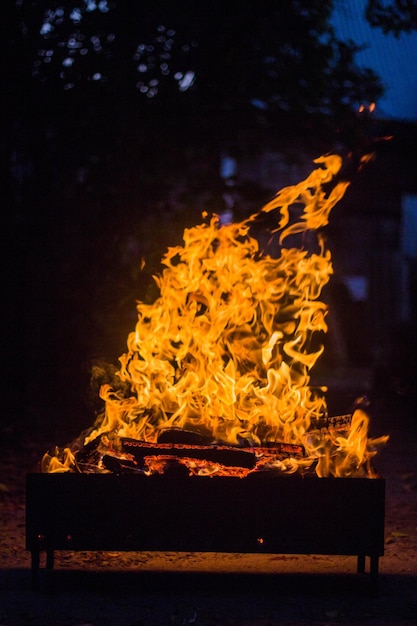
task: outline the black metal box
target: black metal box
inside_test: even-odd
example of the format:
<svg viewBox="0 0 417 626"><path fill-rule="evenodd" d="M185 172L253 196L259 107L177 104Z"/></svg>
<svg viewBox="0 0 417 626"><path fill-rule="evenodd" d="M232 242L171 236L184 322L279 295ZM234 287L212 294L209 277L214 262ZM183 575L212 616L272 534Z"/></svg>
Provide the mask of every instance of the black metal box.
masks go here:
<svg viewBox="0 0 417 626"><path fill-rule="evenodd" d="M366 555L370 557L371 580L376 584L379 557L384 553L385 484L384 479L303 477L299 475L283 476L268 472L253 473L244 478L226 477L196 477L169 473L161 475L126 474L121 476L112 474L36 473L27 475L26 514L26 548L31 551L33 578L36 585L41 551L47 553L47 567L52 567L54 550L239 552L247 553L357 555L359 571L364 571Z"/></svg>

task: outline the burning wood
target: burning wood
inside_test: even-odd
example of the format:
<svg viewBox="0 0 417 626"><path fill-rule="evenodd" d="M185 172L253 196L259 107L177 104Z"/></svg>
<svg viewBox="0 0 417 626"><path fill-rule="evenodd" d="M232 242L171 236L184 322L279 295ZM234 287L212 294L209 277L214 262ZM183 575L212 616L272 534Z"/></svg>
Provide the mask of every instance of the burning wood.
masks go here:
<svg viewBox="0 0 417 626"><path fill-rule="evenodd" d="M348 182L335 180L343 164L340 157L333 155L316 159L317 168L302 182L282 190L257 213L238 223L223 224L217 215L184 233L184 244L169 249L161 261L165 269L155 280L161 294L152 305L139 301L137 325L127 340L127 352L120 357L120 390L103 384L100 394L105 404L104 412L89 432L77 453L74 445L57 454L45 455L44 471L73 471L94 464L105 471L163 471L173 463L186 466L190 472L200 474L223 472L228 475L239 467L239 476L268 466L287 473L302 467L314 467L318 477L372 475L368 468L377 446L387 439L372 440L368 439L368 416L360 409L335 425L328 421L324 387L316 390L310 386L310 372L324 350L317 340L327 330L325 305L319 298L332 273L331 257L318 230L327 224L330 211L346 190ZM253 233L267 214L277 212L277 227L270 232L270 245L263 251Z"/></svg>
<svg viewBox="0 0 417 626"><path fill-rule="evenodd" d="M210 442L200 443L202 437L184 431L184 444L181 440L181 432L173 429L172 433L166 430L161 437L163 441L153 444L129 438L114 438L110 441L107 435L103 435L88 443L73 455L75 471L87 473L99 473L109 471L117 474L134 473L142 473L146 474L161 473L180 467L185 468L189 474L202 475L231 475L243 477L254 471L269 470L277 470L292 473L303 466L307 467L311 465L311 460L305 459L305 452L303 446L283 443L270 444L262 447L251 448ZM52 462L67 452L55 450L53 454L47 456ZM174 443L165 443L172 438Z"/></svg>

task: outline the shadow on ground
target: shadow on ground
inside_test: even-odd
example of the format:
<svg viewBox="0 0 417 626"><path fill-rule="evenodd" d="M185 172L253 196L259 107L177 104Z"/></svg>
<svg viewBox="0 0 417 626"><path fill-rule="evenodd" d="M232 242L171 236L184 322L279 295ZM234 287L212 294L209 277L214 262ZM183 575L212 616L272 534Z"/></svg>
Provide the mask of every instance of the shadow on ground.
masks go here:
<svg viewBox="0 0 417 626"><path fill-rule="evenodd" d="M414 625L417 612L417 600L414 593L417 588L417 576L381 576L379 597L369 596L366 576L346 575L276 574L272 575L218 574L177 572L69 571L54 571L44 578L41 592L32 592L27 569L1 570L2 594L8 593L8 608L0 611L0 623L9 625L32 624L38 626L96 625L107 626L162 626L190 624L210 625L271 626L275 624L292 625L358 624L408 626Z"/></svg>

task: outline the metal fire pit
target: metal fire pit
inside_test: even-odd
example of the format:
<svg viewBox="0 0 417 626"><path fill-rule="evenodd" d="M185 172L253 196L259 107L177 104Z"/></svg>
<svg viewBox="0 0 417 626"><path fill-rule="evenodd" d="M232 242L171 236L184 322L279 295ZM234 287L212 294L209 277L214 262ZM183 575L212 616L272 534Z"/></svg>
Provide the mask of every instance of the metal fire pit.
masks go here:
<svg viewBox="0 0 417 626"><path fill-rule="evenodd" d="M157 551L345 555L357 555L358 572L365 572L365 557L370 557L370 581L373 591L377 586L379 558L384 552L385 481L381 479L303 477L299 475L277 476L270 472L253 473L245 478L225 477L192 477L169 472L162 475L134 475L54 473L35 473L27 475L26 526L26 548L31 552L33 586L39 587L40 554L46 551L46 568L53 569L55 550L90 551Z"/></svg>

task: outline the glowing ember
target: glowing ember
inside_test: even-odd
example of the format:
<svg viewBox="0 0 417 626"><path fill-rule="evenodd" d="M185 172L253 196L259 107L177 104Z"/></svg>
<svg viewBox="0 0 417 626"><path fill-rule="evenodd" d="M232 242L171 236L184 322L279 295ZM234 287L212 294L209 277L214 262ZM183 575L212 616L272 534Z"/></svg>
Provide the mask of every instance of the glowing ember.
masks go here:
<svg viewBox="0 0 417 626"><path fill-rule="evenodd" d="M84 446L98 440L101 460L106 452L127 460L132 456L123 450L119 440L126 438L157 444L160 433L176 428L206 437L218 445L240 446L258 451L255 468L242 471L240 476L269 466L286 472L313 465L318 476L372 475L368 462L375 453L375 447L387 439L372 440L368 438L368 416L358 409L350 419L323 424L327 416L325 390L310 387L310 371L324 350L317 342L317 336L326 331L326 306L319 298L332 273L331 257L318 231L327 224L330 211L346 190L348 182L331 183L343 164L340 156L332 155L316 159L317 167L304 181L280 191L261 211L238 223L225 224L215 215L200 225L184 230L183 245L169 248L162 260L165 269L155 280L161 294L153 304L138 303L138 322L127 343L128 351L120 357L120 379L128 393L103 385L100 394L105 403L105 410L84 441ZM274 254L263 251L253 233L271 211L279 215L277 227L270 232L271 241L278 239ZM73 448L44 458L44 471L66 471L74 468L76 461ZM208 474L223 472L230 476L234 471L213 462L193 459L181 460L191 473ZM275 442L291 444L303 450L303 454L288 455L283 459L263 449ZM162 452L147 463L146 472L163 472L167 459Z"/></svg>

